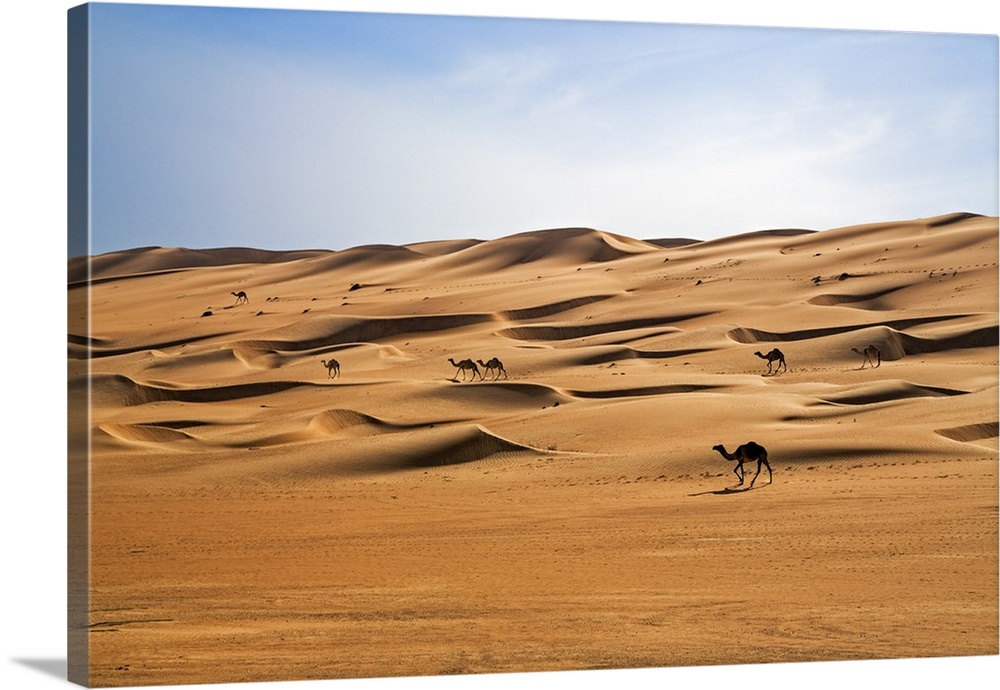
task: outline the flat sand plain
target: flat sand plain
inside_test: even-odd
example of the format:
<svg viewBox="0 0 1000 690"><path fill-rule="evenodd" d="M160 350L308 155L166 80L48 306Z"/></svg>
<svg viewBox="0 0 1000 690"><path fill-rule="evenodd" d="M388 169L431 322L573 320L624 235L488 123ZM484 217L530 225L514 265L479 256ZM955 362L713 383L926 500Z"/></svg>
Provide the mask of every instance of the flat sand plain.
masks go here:
<svg viewBox="0 0 1000 690"><path fill-rule="evenodd" d="M487 241L446 241L325 251L138 249L69 262L69 369L71 464L89 463L89 684L114 686L998 654L998 226L996 217L956 215L813 231L773 230L708 241L644 241L589 229L545 229ZM766 446L774 480L748 462L743 486L714 445L736 446L752 440ZM476 378L449 362L495 358L505 365ZM782 350L788 368L771 374L760 352ZM881 365L866 365L859 349L877 346ZM333 357L341 365L338 378L320 362Z"/></svg>

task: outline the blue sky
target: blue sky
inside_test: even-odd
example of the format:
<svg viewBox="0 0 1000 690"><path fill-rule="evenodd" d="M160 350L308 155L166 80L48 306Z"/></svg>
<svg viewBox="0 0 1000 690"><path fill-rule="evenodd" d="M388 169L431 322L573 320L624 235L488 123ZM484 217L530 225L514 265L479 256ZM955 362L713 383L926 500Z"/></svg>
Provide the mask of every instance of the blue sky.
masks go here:
<svg viewBox="0 0 1000 690"><path fill-rule="evenodd" d="M750 230L783 227L822 229L863 222L921 217L960 210L997 215L997 38L989 35L691 25L613 21L524 19L97 3L91 6L91 254L146 245L198 247L249 246L272 249L328 248L464 237L486 239L544 227L588 226L636 237L716 237Z"/></svg>

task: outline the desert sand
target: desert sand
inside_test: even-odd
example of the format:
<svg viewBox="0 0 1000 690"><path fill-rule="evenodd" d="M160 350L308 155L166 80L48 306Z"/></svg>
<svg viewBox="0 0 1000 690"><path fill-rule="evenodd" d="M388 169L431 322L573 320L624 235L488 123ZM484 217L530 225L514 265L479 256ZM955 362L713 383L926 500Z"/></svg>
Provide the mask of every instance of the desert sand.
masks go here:
<svg viewBox="0 0 1000 690"><path fill-rule="evenodd" d="M709 241L635 239L592 229L539 230L488 241L443 241L331 251L144 248L69 262L69 357L71 487L78 502L89 469L89 571L86 622L70 632L86 639L89 684L113 686L998 654L998 218L959 214L814 231L770 230ZM743 485L716 445L731 452L750 440L766 447L772 474L748 461ZM496 356L505 369L462 370L448 360L486 362ZM769 373L765 353L780 348L787 367ZM869 364L861 353L871 344L880 351Z"/></svg>

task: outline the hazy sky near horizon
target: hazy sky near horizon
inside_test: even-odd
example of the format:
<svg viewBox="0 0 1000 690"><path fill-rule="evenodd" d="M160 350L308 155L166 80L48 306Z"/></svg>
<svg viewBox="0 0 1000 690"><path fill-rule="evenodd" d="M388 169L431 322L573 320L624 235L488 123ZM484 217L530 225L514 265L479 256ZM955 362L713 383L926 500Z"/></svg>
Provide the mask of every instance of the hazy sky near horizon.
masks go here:
<svg viewBox="0 0 1000 690"><path fill-rule="evenodd" d="M752 230L785 227L823 229L856 223L930 216L955 211L998 214L997 36L844 30L772 28L98 3L90 5L91 254L148 245L196 247L247 246L271 249L327 248L465 237L487 239L545 227L587 226L640 238L675 237L710 238Z"/></svg>

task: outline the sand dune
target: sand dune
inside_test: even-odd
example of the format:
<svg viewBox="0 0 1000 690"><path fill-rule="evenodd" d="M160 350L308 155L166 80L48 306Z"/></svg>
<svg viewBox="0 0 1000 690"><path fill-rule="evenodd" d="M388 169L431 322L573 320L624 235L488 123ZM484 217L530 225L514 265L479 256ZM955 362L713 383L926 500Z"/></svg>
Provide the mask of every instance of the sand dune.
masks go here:
<svg viewBox="0 0 1000 690"><path fill-rule="evenodd" d="M968 425L946 429L938 429L936 432L947 438L958 441L967 442L995 438L997 437L1000 430L1000 422L990 422L984 423Z"/></svg>
<svg viewBox="0 0 1000 690"><path fill-rule="evenodd" d="M459 270L463 273L471 272L481 275L531 264L545 264L576 267L587 263L604 263L635 255L658 251L659 247L637 240L610 233L584 228L567 228L521 233L489 242L479 243L439 259L431 265L432 270L439 271Z"/></svg>
<svg viewBox="0 0 1000 690"><path fill-rule="evenodd" d="M868 383L850 388L844 388L835 395L824 398L829 402L851 405L869 405L911 398L959 395L966 394L968 391L919 385L906 381L896 381L887 380L874 383Z"/></svg>
<svg viewBox="0 0 1000 690"><path fill-rule="evenodd" d="M99 426L100 430L112 436L121 440L139 443L152 443L159 444L175 442L186 442L195 440L193 436L183 431L164 426L140 424L117 424L109 423Z"/></svg>
<svg viewBox="0 0 1000 690"><path fill-rule="evenodd" d="M168 272L199 267L207 267L243 264L280 263L305 259L324 253L319 251L272 251L248 248L197 249L150 247L111 253L94 257L80 257L69 260L69 283L74 284L89 280L101 281L107 278L123 278L130 275Z"/></svg>
<svg viewBox="0 0 1000 690"><path fill-rule="evenodd" d="M92 438L91 681L113 685L527 670L997 653L998 219L958 214L822 230L775 229L712 240L641 240L583 227L524 232L493 240L450 240L327 251L138 249L95 257L70 263L68 354L70 408L92 413L71 418L71 439ZM733 464L711 449L721 443L731 450L750 439L767 446L775 481L737 486ZM449 361L501 359L508 376L464 373ZM774 375L754 352L783 351L789 368ZM871 344L881 350L877 368L856 352ZM915 597L901 582L917 583L935 597ZM338 359L340 378L332 378L320 361ZM718 640L745 640L737 653Z"/></svg>
<svg viewBox="0 0 1000 690"><path fill-rule="evenodd" d="M599 323L589 323L582 325L572 323L552 325L525 326L505 329L498 334L518 340L542 340L551 341L574 340L590 336L611 333L621 333L641 329L656 328L699 317L706 314L693 313L689 314L668 315Z"/></svg>
<svg viewBox="0 0 1000 690"><path fill-rule="evenodd" d="M852 294L844 293L830 293L818 295L807 300L809 304L824 306L830 306L853 305L857 308L877 311L889 308L882 299L883 298L905 288L909 285L891 287L871 293Z"/></svg>
<svg viewBox="0 0 1000 690"><path fill-rule="evenodd" d="M391 430L396 427L375 417L347 409L331 409L318 414L310 420L309 426L323 436L358 435L370 435Z"/></svg>

